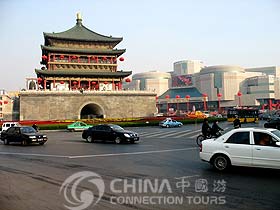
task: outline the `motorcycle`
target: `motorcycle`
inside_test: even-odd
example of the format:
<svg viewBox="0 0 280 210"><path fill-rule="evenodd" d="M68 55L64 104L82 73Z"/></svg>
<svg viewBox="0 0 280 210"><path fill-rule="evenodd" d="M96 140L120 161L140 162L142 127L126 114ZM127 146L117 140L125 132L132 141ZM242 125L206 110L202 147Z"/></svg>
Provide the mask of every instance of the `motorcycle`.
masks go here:
<svg viewBox="0 0 280 210"><path fill-rule="evenodd" d="M219 131L215 133L214 133L210 131L210 133L209 131L205 137L203 134L201 134L197 137L196 142L198 146L201 146L203 140L204 141L206 139L218 138L219 137L223 134L221 133L223 132Z"/></svg>

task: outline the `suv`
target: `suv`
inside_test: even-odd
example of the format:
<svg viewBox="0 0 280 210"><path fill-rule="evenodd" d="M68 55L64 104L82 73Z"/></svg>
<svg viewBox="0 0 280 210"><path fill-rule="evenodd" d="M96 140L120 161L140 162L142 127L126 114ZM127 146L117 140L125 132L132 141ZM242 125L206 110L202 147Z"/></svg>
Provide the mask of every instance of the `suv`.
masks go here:
<svg viewBox="0 0 280 210"><path fill-rule="evenodd" d="M2 126L2 131L4 131L11 127L18 126L19 126L21 125L17 122L4 122Z"/></svg>

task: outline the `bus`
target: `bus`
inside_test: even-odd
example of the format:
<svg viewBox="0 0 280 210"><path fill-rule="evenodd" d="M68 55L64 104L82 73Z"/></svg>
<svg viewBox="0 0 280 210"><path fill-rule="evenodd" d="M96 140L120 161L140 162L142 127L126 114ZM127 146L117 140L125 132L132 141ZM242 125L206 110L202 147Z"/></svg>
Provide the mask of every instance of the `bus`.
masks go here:
<svg viewBox="0 0 280 210"><path fill-rule="evenodd" d="M237 116L238 116L241 123L252 122L258 122L259 118L258 119L259 114L259 110L258 109L248 108L230 108L232 109L228 109L227 114L227 121L229 122L233 122L236 117Z"/></svg>

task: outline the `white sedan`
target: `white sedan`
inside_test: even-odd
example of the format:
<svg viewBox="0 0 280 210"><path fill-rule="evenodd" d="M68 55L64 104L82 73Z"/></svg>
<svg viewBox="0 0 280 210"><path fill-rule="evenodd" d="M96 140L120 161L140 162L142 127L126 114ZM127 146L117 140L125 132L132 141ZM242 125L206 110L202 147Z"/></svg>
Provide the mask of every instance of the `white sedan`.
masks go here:
<svg viewBox="0 0 280 210"><path fill-rule="evenodd" d="M200 157L203 161L207 161L213 165L216 170L222 171L226 169L231 165L238 166L256 167L267 168L271 168L280 169L280 131L276 129L248 128L241 128L237 129L234 129L216 139L208 139L203 141L200 150Z"/></svg>

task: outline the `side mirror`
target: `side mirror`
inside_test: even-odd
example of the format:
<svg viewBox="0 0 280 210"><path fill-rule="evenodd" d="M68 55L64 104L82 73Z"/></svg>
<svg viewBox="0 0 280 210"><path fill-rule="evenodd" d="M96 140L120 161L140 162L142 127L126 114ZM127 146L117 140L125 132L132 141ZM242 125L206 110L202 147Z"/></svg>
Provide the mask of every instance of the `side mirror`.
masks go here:
<svg viewBox="0 0 280 210"><path fill-rule="evenodd" d="M280 147L280 142L278 140L276 143L276 146Z"/></svg>

